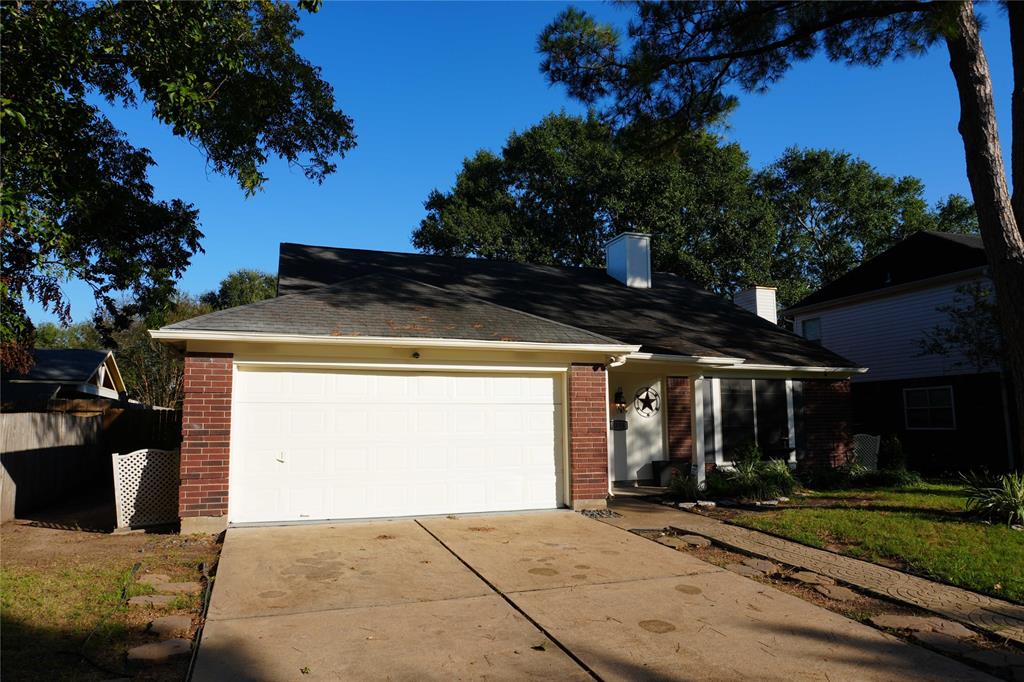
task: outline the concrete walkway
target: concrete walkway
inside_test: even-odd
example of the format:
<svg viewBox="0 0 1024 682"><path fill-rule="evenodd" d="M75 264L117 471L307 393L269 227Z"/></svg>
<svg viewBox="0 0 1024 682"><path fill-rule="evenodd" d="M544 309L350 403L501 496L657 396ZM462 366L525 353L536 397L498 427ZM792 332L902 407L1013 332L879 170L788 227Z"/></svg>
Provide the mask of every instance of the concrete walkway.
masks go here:
<svg viewBox="0 0 1024 682"><path fill-rule="evenodd" d="M782 680L993 680L986 674L777 590L627 532L568 511L228 530L219 565L209 615L198 651L194 680L466 680Z"/></svg>
<svg viewBox="0 0 1024 682"><path fill-rule="evenodd" d="M681 532L702 535L724 546L794 567L812 571L851 585L878 596L904 602L1019 643L1024 643L1024 607L864 561L817 549L760 532L725 523L702 515L640 500L618 498L611 506L622 517L602 519L608 523L624 529L649 529L670 527Z"/></svg>

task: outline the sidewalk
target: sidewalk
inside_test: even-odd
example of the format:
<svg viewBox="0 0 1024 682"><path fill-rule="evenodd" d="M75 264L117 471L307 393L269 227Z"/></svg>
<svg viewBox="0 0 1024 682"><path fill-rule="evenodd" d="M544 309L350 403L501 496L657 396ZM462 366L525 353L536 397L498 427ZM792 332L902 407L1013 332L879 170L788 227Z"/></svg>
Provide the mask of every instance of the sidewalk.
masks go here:
<svg viewBox="0 0 1024 682"><path fill-rule="evenodd" d="M732 525L702 515L644 501L619 497L611 503L611 508L622 516L600 520L624 529L658 529L670 527L681 532L701 535L729 548L827 576L881 597L906 603L991 633L1024 645L1024 607L955 587L935 582L871 563L814 548L756 531Z"/></svg>

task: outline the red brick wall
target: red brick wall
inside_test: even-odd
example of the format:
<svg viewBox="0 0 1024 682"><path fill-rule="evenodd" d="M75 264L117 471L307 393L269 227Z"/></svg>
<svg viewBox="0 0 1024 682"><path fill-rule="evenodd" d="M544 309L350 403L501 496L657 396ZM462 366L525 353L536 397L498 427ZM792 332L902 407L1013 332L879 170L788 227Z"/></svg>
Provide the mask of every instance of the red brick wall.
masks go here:
<svg viewBox="0 0 1024 682"><path fill-rule="evenodd" d="M573 506L583 503L606 500L608 491L608 427L606 383L606 371L603 365L572 364L569 378L569 385L570 475Z"/></svg>
<svg viewBox="0 0 1024 682"><path fill-rule="evenodd" d="M229 353L202 353L188 352L185 357L184 372L184 392L181 456L181 483L179 493L179 513L180 517L221 516L227 514L233 355Z"/></svg>
<svg viewBox="0 0 1024 682"><path fill-rule="evenodd" d="M678 459L692 461L693 450L691 384L688 377L668 376L666 390L666 409L669 459Z"/></svg>
<svg viewBox="0 0 1024 682"><path fill-rule="evenodd" d="M804 380L802 393L805 447L802 466L817 467L835 467L844 463L852 451L853 406L850 381Z"/></svg>

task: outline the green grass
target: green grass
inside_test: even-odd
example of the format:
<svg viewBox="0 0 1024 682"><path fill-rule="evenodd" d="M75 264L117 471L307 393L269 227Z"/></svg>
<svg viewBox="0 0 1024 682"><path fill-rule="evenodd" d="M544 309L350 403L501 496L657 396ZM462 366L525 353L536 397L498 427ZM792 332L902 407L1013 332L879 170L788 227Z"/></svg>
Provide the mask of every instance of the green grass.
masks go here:
<svg viewBox="0 0 1024 682"><path fill-rule="evenodd" d="M795 508L742 513L731 520L737 524L765 531L812 546L832 549L847 555L885 565L896 566L933 579L1024 604L1024 533L999 524L986 525L965 515L965 496L959 486L925 483L904 489L877 489L813 493L805 498L794 498Z"/></svg>

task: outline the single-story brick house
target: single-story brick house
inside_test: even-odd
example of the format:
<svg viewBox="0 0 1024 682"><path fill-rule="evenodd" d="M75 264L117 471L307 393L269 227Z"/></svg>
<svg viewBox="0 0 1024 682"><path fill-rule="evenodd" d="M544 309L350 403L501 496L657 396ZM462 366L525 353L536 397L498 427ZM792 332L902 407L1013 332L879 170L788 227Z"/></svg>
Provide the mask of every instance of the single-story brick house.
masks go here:
<svg viewBox="0 0 1024 682"><path fill-rule="evenodd" d="M849 377L863 370L830 351L776 326L774 290L758 287L738 295L737 306L675 275L651 272L649 236L625 233L607 244L607 269L554 267L486 260L281 244L277 298L176 323L151 333L186 353L180 503L183 531L243 523L604 506L614 484L658 478L669 460L702 478L707 467L728 464L735 448L755 440L766 453L801 466L827 466L849 450Z"/></svg>

